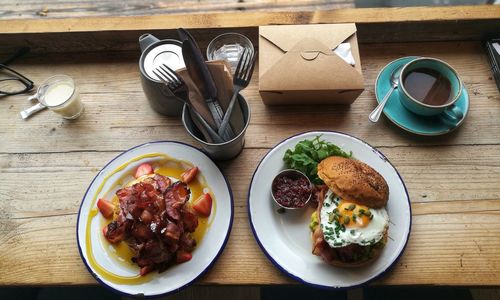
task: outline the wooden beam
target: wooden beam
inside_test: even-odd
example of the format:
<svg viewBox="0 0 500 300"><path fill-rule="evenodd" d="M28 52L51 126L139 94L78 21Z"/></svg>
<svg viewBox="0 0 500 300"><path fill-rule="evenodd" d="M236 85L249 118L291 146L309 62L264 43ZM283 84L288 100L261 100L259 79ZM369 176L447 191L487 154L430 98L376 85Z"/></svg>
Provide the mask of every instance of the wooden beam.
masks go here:
<svg viewBox="0 0 500 300"><path fill-rule="evenodd" d="M359 24L372 23L390 23L436 21L500 20L500 6L485 5L477 6L424 7L390 8L366 8L300 12L240 12L196 14L178 14L120 17L101 17L25 20L27 19L0 20L0 34L19 33L81 32L132 30L153 30L172 29L181 26L187 28L210 28L249 27L272 24L306 24L329 23L341 23L354 22Z"/></svg>

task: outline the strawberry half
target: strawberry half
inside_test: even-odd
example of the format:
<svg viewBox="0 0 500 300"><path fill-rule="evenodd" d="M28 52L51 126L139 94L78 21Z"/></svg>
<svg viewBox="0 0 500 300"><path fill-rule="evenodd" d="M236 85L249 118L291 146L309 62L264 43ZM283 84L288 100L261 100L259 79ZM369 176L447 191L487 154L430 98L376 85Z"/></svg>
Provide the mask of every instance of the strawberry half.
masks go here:
<svg viewBox="0 0 500 300"><path fill-rule="evenodd" d="M183 263L192 259L192 254L188 252L181 250L179 250L176 255L176 262L180 264L181 263Z"/></svg>
<svg viewBox="0 0 500 300"><path fill-rule="evenodd" d="M141 267L140 272L140 276L143 276L151 272L152 270L153 272L153 266L151 265L147 265L143 267Z"/></svg>
<svg viewBox="0 0 500 300"><path fill-rule="evenodd" d="M200 215L204 217L208 217L210 215L212 206L212 200L211 195L207 193L202 195L195 200L193 201L192 206L195 211Z"/></svg>
<svg viewBox="0 0 500 300"><path fill-rule="evenodd" d="M97 204L97 206L100 212L105 218L109 218L113 216L114 211L115 207L114 204L109 201L105 200L106 199L99 198Z"/></svg>
<svg viewBox="0 0 500 300"><path fill-rule="evenodd" d="M192 181L196 176L199 170L197 166L196 166L187 170L181 174L180 180L186 184Z"/></svg>
<svg viewBox="0 0 500 300"><path fill-rule="evenodd" d="M138 167L134 176L136 178L138 178L144 175L153 174L153 169L151 165L147 163L143 163Z"/></svg>

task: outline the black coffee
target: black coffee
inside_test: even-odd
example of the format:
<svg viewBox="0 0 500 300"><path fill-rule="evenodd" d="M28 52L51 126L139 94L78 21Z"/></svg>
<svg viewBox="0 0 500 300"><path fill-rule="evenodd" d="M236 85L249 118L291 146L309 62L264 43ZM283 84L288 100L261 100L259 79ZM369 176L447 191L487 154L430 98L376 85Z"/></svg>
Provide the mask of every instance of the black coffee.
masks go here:
<svg viewBox="0 0 500 300"><path fill-rule="evenodd" d="M451 82L438 71L428 68L417 68L412 70L405 75L403 79L403 83L406 90L412 97L421 102L430 105L437 106L442 105L452 100Z"/></svg>

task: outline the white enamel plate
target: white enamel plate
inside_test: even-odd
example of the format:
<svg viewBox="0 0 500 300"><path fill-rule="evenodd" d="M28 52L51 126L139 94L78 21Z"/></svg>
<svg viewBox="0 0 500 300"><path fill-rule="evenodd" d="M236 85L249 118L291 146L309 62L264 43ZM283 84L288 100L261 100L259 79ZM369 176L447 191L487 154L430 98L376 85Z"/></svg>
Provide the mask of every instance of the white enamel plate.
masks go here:
<svg viewBox="0 0 500 300"><path fill-rule="evenodd" d="M79 210L77 228L77 238L79 250L83 260L90 273L100 282L106 286L124 295L141 296L158 296L174 292L190 284L211 267L225 246L231 229L233 214L233 202L231 189L226 179L218 167L206 154L191 146L176 142L161 141L149 143L137 146L121 154L109 162L96 176L86 191ZM154 271L144 279L133 281L131 277L137 276L139 268L119 261L114 253L110 251L111 247L102 237L103 218L100 213L93 217L91 215L97 213L95 199L101 197L107 197L115 191L121 178L130 174L142 163L148 162L153 163L165 158L155 154L166 155L176 160L189 162L198 167L206 182L206 186L212 191L215 199L211 215L208 220L209 224L203 237L192 253L192 259L187 262L173 266L161 273ZM117 280L115 275L122 276L125 280ZM109 271L113 276L106 275Z"/></svg>
<svg viewBox="0 0 500 300"><path fill-rule="evenodd" d="M362 285L381 276L395 263L402 253L408 241L411 225L411 211L409 197L405 186L398 172L383 154L366 143L354 137L339 132L320 131L322 132L309 132L290 137L280 143L267 153L257 168L253 176L248 196L249 217L252 229L257 241L267 256L275 266L292 278L309 285L324 288L348 288ZM272 180L279 171L286 168L283 159L286 150L294 147L299 142L306 139L312 139L320 134L323 140L336 144L347 152L352 151L353 157L369 165L380 173L385 179L389 186L389 200L386 207L390 220L388 233L389 239L380 256L374 262L359 268L338 268L327 264L319 257L312 254L312 248L311 235L308 226L314 208L310 206L306 209L288 210L284 213L280 213L270 194Z"/></svg>

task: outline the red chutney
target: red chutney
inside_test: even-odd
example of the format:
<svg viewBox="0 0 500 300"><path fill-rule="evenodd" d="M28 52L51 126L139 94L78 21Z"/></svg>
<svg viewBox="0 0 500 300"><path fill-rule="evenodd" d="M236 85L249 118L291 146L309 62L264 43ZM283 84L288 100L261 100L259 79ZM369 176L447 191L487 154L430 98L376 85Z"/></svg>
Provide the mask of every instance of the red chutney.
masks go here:
<svg viewBox="0 0 500 300"><path fill-rule="evenodd" d="M273 194L276 201L281 205L285 207L294 208L300 208L304 206L310 198L312 189L309 182L306 178L300 177L295 178L284 175L276 178L273 183Z"/></svg>

